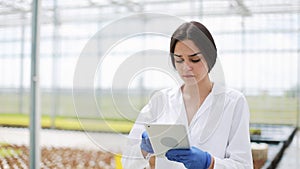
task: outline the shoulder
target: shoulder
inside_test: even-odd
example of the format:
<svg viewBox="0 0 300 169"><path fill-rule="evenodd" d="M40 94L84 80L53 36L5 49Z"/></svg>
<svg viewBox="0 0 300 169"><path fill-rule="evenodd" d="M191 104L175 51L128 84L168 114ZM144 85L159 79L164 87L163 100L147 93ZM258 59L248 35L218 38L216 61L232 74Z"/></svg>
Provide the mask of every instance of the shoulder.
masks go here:
<svg viewBox="0 0 300 169"><path fill-rule="evenodd" d="M158 90L157 90L153 92L152 92L151 96L151 100L156 99L167 98L174 97L174 96L179 94L180 92L180 87L176 87L178 86L174 87L166 88Z"/></svg>
<svg viewBox="0 0 300 169"><path fill-rule="evenodd" d="M238 110L240 111L235 112L238 114L245 114L243 113L239 113L242 111L239 110L248 111L249 107L246 98L243 93L235 89L231 88L227 88L225 94L226 95L225 98L226 98L225 101L227 104L232 106L228 106L234 109L232 110Z"/></svg>
<svg viewBox="0 0 300 169"><path fill-rule="evenodd" d="M149 103L148 101L148 106L155 107L157 110L165 108L164 107L164 106L169 104L171 100L172 100L178 96L177 91L176 93L176 88L165 88L163 89L157 90L152 92L150 96Z"/></svg>
<svg viewBox="0 0 300 169"><path fill-rule="evenodd" d="M224 87L225 103L225 110L227 113L232 112L229 114L232 114L235 120L239 121L243 116L249 116L249 108L248 103L243 93L235 89L227 87Z"/></svg>
<svg viewBox="0 0 300 169"><path fill-rule="evenodd" d="M237 90L232 88L226 87L225 93L227 97L228 97L232 99L240 99L245 97L243 93Z"/></svg>
<svg viewBox="0 0 300 169"><path fill-rule="evenodd" d="M235 89L231 88L227 86L221 85L216 85L216 91L219 93L223 93L225 95L225 99L230 102L245 101L246 101L246 99L243 93Z"/></svg>

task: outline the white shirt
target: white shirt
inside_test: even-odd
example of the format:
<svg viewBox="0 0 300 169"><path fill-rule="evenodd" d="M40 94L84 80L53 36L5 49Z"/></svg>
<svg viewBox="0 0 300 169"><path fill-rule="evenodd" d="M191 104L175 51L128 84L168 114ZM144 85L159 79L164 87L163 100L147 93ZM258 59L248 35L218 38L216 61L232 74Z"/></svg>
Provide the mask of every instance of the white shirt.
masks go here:
<svg viewBox="0 0 300 169"><path fill-rule="evenodd" d="M124 169L140 169L144 168L148 165L148 161L143 158L140 147L141 137L142 132L145 131L144 124L147 123L172 124L184 124L188 129L191 146L195 146L203 151L206 151L214 157L215 160L214 169L253 169L249 132L249 110L247 102L244 96L238 91L216 84L214 84L212 91L206 98L191 121L189 126L188 123L184 103L180 86L162 90L153 95L150 101L141 111L128 137L128 142L123 151L122 164ZM170 161L166 158L156 158L155 169L186 169L182 163Z"/></svg>

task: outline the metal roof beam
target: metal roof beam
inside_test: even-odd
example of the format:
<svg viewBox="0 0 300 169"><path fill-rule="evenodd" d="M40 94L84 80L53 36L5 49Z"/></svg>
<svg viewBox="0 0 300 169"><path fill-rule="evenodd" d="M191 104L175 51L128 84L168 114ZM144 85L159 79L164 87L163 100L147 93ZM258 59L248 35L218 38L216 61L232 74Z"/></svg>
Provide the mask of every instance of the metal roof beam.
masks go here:
<svg viewBox="0 0 300 169"><path fill-rule="evenodd" d="M251 14L250 10L246 6L243 2L243 0L234 0L234 1L236 5L237 6L235 6L238 11L243 16L250 16Z"/></svg>

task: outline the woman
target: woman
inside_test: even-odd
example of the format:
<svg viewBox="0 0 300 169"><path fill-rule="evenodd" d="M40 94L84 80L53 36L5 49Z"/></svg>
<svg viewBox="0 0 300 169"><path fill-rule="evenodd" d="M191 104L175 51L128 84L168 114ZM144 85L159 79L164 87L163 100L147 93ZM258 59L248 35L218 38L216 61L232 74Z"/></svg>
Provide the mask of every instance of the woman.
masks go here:
<svg viewBox="0 0 300 169"><path fill-rule="evenodd" d="M166 158L156 158L155 163L155 168L160 169L185 169L183 168L194 169L249 169L253 169L249 132L249 109L245 97L239 92L216 83L212 82L209 77L209 73L215 64L217 55L217 50L213 38L207 28L199 22L192 21L183 24L173 33L170 44L170 54L173 65L185 84L175 88L162 90L154 95L146 106L142 110L138 118L129 135L130 140L126 148L123 152L122 164L125 169L134 169L145 168L148 164L148 157L154 153L143 124L148 123L171 124L183 124L187 126L191 147L190 149L171 149L165 154Z"/></svg>

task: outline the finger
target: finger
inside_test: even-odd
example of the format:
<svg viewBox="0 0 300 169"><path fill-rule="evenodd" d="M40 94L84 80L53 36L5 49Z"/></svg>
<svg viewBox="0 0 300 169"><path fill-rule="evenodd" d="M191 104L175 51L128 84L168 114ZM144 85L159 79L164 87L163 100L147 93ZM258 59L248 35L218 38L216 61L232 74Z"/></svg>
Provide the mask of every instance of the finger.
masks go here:
<svg viewBox="0 0 300 169"><path fill-rule="evenodd" d="M192 163L186 162L184 162L184 165L186 168L190 168L191 164Z"/></svg>
<svg viewBox="0 0 300 169"><path fill-rule="evenodd" d="M146 144L146 140L144 139L142 139L141 143L144 144Z"/></svg>
<svg viewBox="0 0 300 169"><path fill-rule="evenodd" d="M191 157L189 156L181 156L177 155L177 156L181 161L185 161L190 160Z"/></svg>
<svg viewBox="0 0 300 169"><path fill-rule="evenodd" d="M190 149L172 149L168 151L170 154L174 154L180 156L187 156L191 154Z"/></svg>
<svg viewBox="0 0 300 169"><path fill-rule="evenodd" d="M166 152L166 155L165 155L169 160L181 162L184 160L186 160L190 158L189 156L184 156L180 155L177 153L176 152L178 151L172 151L174 150Z"/></svg>
<svg viewBox="0 0 300 169"><path fill-rule="evenodd" d="M175 156L171 156L166 154L165 156L166 156L168 160L173 161L175 161Z"/></svg>
<svg viewBox="0 0 300 169"><path fill-rule="evenodd" d="M151 143L149 139L147 139L149 138L145 139L145 143L149 145L151 145Z"/></svg>
<svg viewBox="0 0 300 169"><path fill-rule="evenodd" d="M178 158L177 154L175 153L173 152L175 151L167 151L165 155L169 160L173 160L173 161Z"/></svg>
<svg viewBox="0 0 300 169"><path fill-rule="evenodd" d="M171 151L170 150L166 152L165 156L168 158L171 158L176 155Z"/></svg>
<svg viewBox="0 0 300 169"><path fill-rule="evenodd" d="M145 130L142 134L142 138L148 138L148 135L146 131Z"/></svg>
<svg viewBox="0 0 300 169"><path fill-rule="evenodd" d="M170 157L170 155L166 155L167 159L171 161L182 162L181 158L179 157L181 156L175 156L171 155Z"/></svg>

